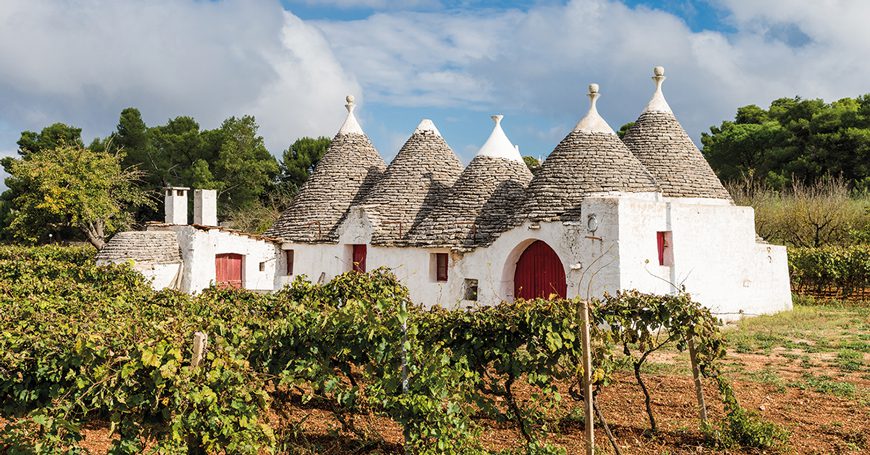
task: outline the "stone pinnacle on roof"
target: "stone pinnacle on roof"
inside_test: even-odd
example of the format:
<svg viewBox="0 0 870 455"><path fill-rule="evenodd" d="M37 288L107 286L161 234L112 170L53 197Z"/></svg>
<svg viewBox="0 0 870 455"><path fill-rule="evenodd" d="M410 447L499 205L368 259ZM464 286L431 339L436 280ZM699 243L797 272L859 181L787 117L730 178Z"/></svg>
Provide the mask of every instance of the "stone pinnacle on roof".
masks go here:
<svg viewBox="0 0 870 455"><path fill-rule="evenodd" d="M654 70L655 91L650 101L633 126L626 132L623 141L657 181L665 197L672 197L708 198L730 200L730 196L701 153L675 117L662 92L662 83L665 79L663 67L657 66Z"/></svg>
<svg viewBox="0 0 870 455"><path fill-rule="evenodd" d="M503 116L493 115L495 126L489 138L469 165L464 169L447 197L438 204L414 229L409 235L409 243L418 246L448 248L468 250L489 245L503 232L517 224L516 213L524 198L526 185L532 179L532 174L502 129L500 123Z"/></svg>
<svg viewBox="0 0 870 455"><path fill-rule="evenodd" d="M345 106L348 112L347 116L344 123L340 129L338 134L364 134L364 133L353 112L355 108L355 98L351 95L347 95L346 100L347 104Z"/></svg>
<svg viewBox="0 0 870 455"><path fill-rule="evenodd" d="M590 84L589 91L591 105L588 113L558 145L541 165L528 187L526 201L523 208L524 215L531 221L576 221L580 219L580 209L583 199L592 194L658 192L659 188L652 176L629 150L597 112L596 104L599 93L597 84Z"/></svg>
<svg viewBox="0 0 870 455"><path fill-rule="evenodd" d="M381 179L362 202L360 206L366 213L372 225L371 243L375 245L399 245L405 242L410 231L435 207L437 203L445 198L463 170L461 163L453 151L445 141L431 120L423 119L392 161Z"/></svg>
<svg viewBox="0 0 870 455"><path fill-rule="evenodd" d="M307 181L302 186L290 206L265 234L269 236L279 237L288 242L323 243L334 243L338 241L337 227L346 216L350 206L363 200L372 188L380 179L386 166L383 160L361 128L353 113L355 105L353 97L348 95L346 107L348 111L347 118Z"/></svg>
<svg viewBox="0 0 870 455"><path fill-rule="evenodd" d="M519 152L517 146L513 145L504 132L501 126L501 121L504 116L499 114L490 116L495 124L490 136L478 152L477 156L487 156L497 158L502 158L517 161L522 161L522 157Z"/></svg>
<svg viewBox="0 0 870 455"><path fill-rule="evenodd" d="M588 113L578 123L575 127L574 131L580 131L592 133L600 133L615 134L614 131L600 115L597 110L596 104L599 97L599 85L592 82L589 87L588 97L590 98L590 107Z"/></svg>
<svg viewBox="0 0 870 455"><path fill-rule="evenodd" d="M661 112L672 113L671 109L664 97L662 90L662 83L666 78L664 75L664 67L660 66L656 66L654 69L654 76L651 78L655 81L656 87L655 91L644 112Z"/></svg>

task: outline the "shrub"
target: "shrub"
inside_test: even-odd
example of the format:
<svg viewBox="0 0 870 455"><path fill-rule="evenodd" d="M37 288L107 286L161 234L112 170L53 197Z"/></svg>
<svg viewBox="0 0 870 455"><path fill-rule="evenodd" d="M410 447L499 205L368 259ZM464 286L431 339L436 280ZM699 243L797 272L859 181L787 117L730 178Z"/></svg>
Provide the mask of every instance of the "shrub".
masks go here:
<svg viewBox="0 0 870 455"><path fill-rule="evenodd" d="M865 288L870 287L870 245L857 245L849 247L839 247L833 246L817 248L802 248L790 249L788 257L792 284L798 293L810 292L819 294L829 288L834 288L840 297L847 297L856 292L863 292Z"/></svg>

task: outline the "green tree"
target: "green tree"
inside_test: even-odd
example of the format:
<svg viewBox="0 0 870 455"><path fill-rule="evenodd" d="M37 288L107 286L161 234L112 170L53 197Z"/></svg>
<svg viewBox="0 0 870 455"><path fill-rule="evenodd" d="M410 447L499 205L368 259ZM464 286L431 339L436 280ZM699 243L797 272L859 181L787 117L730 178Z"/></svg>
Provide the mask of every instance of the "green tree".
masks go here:
<svg viewBox="0 0 870 455"><path fill-rule="evenodd" d="M820 99L804 100L799 97L775 99L766 110L753 104L739 108L733 121L725 121L702 134L703 153L722 180L733 182L746 178L759 181L778 189L785 188L793 182L810 183L827 175L842 176L851 186L866 189L870 184L870 95L864 95L854 99L846 98L827 104Z"/></svg>
<svg viewBox="0 0 870 455"><path fill-rule="evenodd" d="M83 146L81 135L81 129L61 123L55 123L44 128L38 133L31 131L23 131L17 144L19 145L18 153L22 156L48 149L52 149L62 145Z"/></svg>
<svg viewBox="0 0 870 455"><path fill-rule="evenodd" d="M211 139L220 141L212 172L214 179L201 182L204 186L209 185L219 190L219 198L231 208L239 208L249 206L260 200L276 177L279 171L278 163L266 148L262 137L257 134L258 127L253 116L244 116L240 118L232 117L224 121Z"/></svg>
<svg viewBox="0 0 870 455"><path fill-rule="evenodd" d="M536 173L541 166L541 162L537 158L530 156L522 156L523 160L526 165L532 173Z"/></svg>
<svg viewBox="0 0 870 455"><path fill-rule="evenodd" d="M10 188L27 188L10 201L12 206L11 219L7 229L17 239L33 242L37 241L46 230L55 224L77 229L98 249L104 245L107 235L128 226L132 220L129 208L148 203L147 197L134 183L142 175L136 168L122 168L123 153L96 152L78 145L61 144L55 147L30 152L21 158L7 160L4 164L9 175Z"/></svg>
<svg viewBox="0 0 870 455"><path fill-rule="evenodd" d="M635 122L628 122L620 127L620 128L617 132L618 137L621 139L623 138L630 128L634 126Z"/></svg>
<svg viewBox="0 0 870 455"><path fill-rule="evenodd" d="M305 137L299 138L283 152L280 167L279 187L282 192L293 196L307 180L332 142L329 138L321 136L317 138Z"/></svg>

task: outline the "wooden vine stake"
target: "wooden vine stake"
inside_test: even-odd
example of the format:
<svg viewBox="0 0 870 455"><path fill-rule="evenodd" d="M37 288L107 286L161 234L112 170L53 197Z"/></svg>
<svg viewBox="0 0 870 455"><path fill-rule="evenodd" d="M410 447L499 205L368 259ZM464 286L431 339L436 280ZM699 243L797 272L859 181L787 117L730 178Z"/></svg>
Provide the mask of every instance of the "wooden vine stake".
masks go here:
<svg viewBox="0 0 870 455"><path fill-rule="evenodd" d="M204 356L208 341L206 333L199 332L195 332L193 342L193 353L191 361L191 369L197 368L201 362Z"/></svg>
<svg viewBox="0 0 870 455"><path fill-rule="evenodd" d="M586 451L587 455L594 455L594 400L592 388L592 372L591 349L588 302L585 300L581 300L581 314L582 318L581 333L583 364L583 386L585 427L586 447Z"/></svg>
<svg viewBox="0 0 870 455"><path fill-rule="evenodd" d="M694 343L693 337L689 336L687 341L689 350L692 373L693 374L696 396L699 408L700 418L703 426L707 424L707 415L705 403L700 372L697 359L697 354Z"/></svg>

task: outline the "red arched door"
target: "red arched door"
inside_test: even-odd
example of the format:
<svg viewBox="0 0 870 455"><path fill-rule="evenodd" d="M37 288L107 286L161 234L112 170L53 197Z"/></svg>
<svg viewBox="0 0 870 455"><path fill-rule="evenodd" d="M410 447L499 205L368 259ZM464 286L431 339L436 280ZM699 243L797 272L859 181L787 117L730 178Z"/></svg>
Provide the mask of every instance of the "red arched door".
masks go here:
<svg viewBox="0 0 870 455"><path fill-rule="evenodd" d="M515 288L514 293L515 298L531 299L538 298L547 298L553 293L565 299L567 293L566 276L561 261L553 249L543 241L538 240L529 245L522 253L516 265L514 281Z"/></svg>

